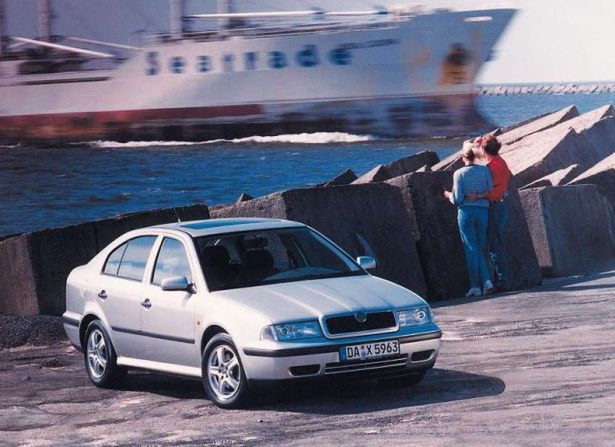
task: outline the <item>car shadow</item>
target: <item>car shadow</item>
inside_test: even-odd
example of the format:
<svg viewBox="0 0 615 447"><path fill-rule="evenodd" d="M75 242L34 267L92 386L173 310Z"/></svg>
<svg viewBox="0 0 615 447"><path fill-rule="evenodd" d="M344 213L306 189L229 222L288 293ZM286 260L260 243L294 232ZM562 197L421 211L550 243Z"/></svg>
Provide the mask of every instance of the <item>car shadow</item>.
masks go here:
<svg viewBox="0 0 615 447"><path fill-rule="evenodd" d="M500 378L448 369L436 368L429 371L421 383L415 386L407 386L394 379L378 381L374 380L348 381L341 380L329 382L318 381L284 386L280 388L259 393L250 408L254 410L287 411L316 414L355 414L469 399L481 397L500 395L505 389L505 384ZM179 399L208 399L199 379L189 379L144 372L136 371L130 373L122 386L122 390L139 391Z"/></svg>
<svg viewBox="0 0 615 447"><path fill-rule="evenodd" d="M480 397L499 395L505 390L505 384L500 378L447 369L435 368L430 370L420 384L413 386L404 386L394 379L377 381L370 381L315 383L290 387L281 392L261 397L256 404L257 409L299 412L328 415L355 414L469 399Z"/></svg>
<svg viewBox="0 0 615 447"><path fill-rule="evenodd" d="M208 399L200 378L191 379L184 376L173 376L138 370L130 371L120 388L126 391L136 391L155 394L162 396L180 399Z"/></svg>

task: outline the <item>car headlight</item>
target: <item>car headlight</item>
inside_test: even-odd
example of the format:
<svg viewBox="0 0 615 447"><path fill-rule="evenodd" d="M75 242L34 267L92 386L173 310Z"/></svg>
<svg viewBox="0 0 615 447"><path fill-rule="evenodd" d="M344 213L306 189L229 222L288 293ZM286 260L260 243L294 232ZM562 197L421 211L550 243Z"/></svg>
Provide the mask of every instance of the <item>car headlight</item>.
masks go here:
<svg viewBox="0 0 615 447"><path fill-rule="evenodd" d="M420 307L418 308L398 311L397 314L399 325L401 327L413 326L425 324L433 322L433 319L431 309L428 307Z"/></svg>
<svg viewBox="0 0 615 447"><path fill-rule="evenodd" d="M305 322L278 324L265 327L261 332L261 339L266 340L276 340L281 341L301 339L320 337L322 334L319 323L316 321L309 321Z"/></svg>

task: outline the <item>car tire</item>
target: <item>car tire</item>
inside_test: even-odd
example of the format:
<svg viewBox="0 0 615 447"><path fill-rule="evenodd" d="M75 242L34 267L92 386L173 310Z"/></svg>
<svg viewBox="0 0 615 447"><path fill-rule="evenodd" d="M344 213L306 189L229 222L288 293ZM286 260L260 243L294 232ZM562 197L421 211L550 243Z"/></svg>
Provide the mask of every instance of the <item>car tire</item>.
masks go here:
<svg viewBox="0 0 615 447"><path fill-rule="evenodd" d="M86 330L83 349L86 370L90 379L95 386L102 388L113 388L119 386L126 376L127 370L117 365L117 356L111 340L102 324L99 320L94 320L88 326Z"/></svg>
<svg viewBox="0 0 615 447"><path fill-rule="evenodd" d="M246 407L250 400L250 392L243 366L236 347L228 334L222 333L213 337L206 346L203 352L201 365L202 369L202 381L207 394L211 401L220 408L230 409Z"/></svg>

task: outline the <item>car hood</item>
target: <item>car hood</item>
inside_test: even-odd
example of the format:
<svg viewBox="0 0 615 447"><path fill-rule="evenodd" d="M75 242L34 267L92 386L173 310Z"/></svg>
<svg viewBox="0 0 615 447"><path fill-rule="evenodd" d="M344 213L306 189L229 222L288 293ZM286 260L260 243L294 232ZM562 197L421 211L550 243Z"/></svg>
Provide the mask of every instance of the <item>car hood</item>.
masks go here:
<svg viewBox="0 0 615 447"><path fill-rule="evenodd" d="M235 301L255 310L271 319L271 323L279 323L361 311L369 311L404 308L424 305L425 301L411 291L388 281L368 275L300 281L230 290L218 292L220 297Z"/></svg>

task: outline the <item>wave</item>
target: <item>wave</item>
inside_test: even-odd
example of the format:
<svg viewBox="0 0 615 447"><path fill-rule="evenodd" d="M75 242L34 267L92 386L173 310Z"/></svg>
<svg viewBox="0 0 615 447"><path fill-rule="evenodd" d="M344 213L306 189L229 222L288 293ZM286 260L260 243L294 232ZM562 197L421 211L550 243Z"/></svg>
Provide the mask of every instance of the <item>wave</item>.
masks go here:
<svg viewBox="0 0 615 447"><path fill-rule="evenodd" d="M285 143L308 144L346 143L351 143L369 141L374 140L374 137L366 135L358 135L339 132L317 132L315 133L287 134L275 136L255 136L229 140L212 140L211 143L216 142L247 143Z"/></svg>
<svg viewBox="0 0 615 447"><path fill-rule="evenodd" d="M372 141L376 138L366 135L358 135L339 132L318 132L316 133L288 134L273 136L255 136L233 139L219 139L195 142L187 141L131 141L127 142L107 141L94 141L80 144L86 144L91 147L100 148L128 148L151 147L186 146L191 146L209 144L234 143L236 144L255 143L281 143L304 144L354 143L359 142Z"/></svg>
<svg viewBox="0 0 615 447"><path fill-rule="evenodd" d="M131 141L127 142L109 141L104 141L101 140L97 141L77 143L75 145L86 145L91 147L104 149L109 148L131 148L148 147L171 146L188 146L205 144L206 142L171 141Z"/></svg>

